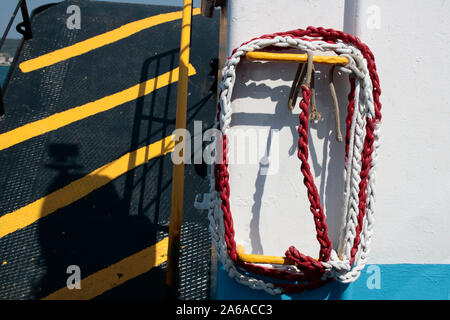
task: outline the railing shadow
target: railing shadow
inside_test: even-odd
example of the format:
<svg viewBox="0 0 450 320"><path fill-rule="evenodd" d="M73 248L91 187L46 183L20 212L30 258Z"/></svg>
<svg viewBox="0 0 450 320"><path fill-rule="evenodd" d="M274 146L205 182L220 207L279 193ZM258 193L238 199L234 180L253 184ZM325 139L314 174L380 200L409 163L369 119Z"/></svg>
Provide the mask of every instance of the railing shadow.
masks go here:
<svg viewBox="0 0 450 320"><path fill-rule="evenodd" d="M83 275L90 270L89 263L95 261L101 261L104 256L114 251L114 245L112 239L117 228L117 221L128 221L127 213L124 209L124 204L117 192L109 177L100 175L86 175L82 165L78 164L79 150L77 144L50 144L48 151L51 161L45 166L56 171L56 175L48 188L47 194L59 190L75 180L83 178L83 186L98 185L105 185L94 192L66 207L58 210L57 214L39 219L39 238L42 260L45 265L45 274L34 286L34 298L40 298L45 297L57 289L62 283L66 283L67 275L66 270L69 265L79 265ZM65 192L57 201L45 200L41 210L44 215L59 205L55 202L71 200L73 195ZM104 232L109 229L110 233ZM106 245L109 241L110 245Z"/></svg>
<svg viewBox="0 0 450 320"><path fill-rule="evenodd" d="M171 184L171 174L170 158L160 156L138 166L135 150L149 145L170 135L174 120L169 118L170 98L173 88L170 84L162 89L156 90L158 83L157 77L163 68L172 70L176 67L178 50L172 50L148 59L143 64L140 76L139 97L136 101L130 145L130 154L127 173L112 184L112 178L100 174L89 176L77 162L80 152L78 144L51 144L48 151L51 160L45 167L56 170L56 174L46 193L46 195L66 186L78 179L83 179L83 186L102 185L80 199L61 209L48 219L44 218L39 219L39 237L42 254L42 260L46 267L46 272L33 285L35 298L43 298L58 289L67 278L66 268L71 265L79 265L83 278L102 269L117 261L111 261L112 257L122 259L135 253L136 248L150 247L159 241L161 236L167 233L168 228L165 224L168 213L167 206L171 204L161 194L166 194ZM165 272L159 268L154 268L148 284L154 288L148 291L148 297L154 299L164 299L164 286ZM142 297L142 281L146 282L147 274L140 276L140 285L135 281L127 282L128 290L122 286L117 290L124 290L128 296L133 290L128 289L134 286L137 297ZM53 201L45 201L42 209L43 215L56 205ZM155 88L147 88L149 78L156 78L152 84ZM149 263L154 264L157 258L156 248L152 246L155 260ZM117 192L115 185L124 190L122 195ZM149 148L145 148L145 157L149 156ZM154 89L150 94L145 94L148 89ZM163 144L160 148L164 149L168 146ZM164 212L163 222L160 213Z"/></svg>

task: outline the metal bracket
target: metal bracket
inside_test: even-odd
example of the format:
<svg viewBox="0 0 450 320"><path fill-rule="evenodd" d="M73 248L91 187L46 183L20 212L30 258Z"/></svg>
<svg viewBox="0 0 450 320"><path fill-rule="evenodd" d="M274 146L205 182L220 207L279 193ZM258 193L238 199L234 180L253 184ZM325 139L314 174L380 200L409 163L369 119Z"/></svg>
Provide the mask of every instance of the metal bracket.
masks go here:
<svg viewBox="0 0 450 320"><path fill-rule="evenodd" d="M23 21L24 22L19 23L16 27L17 32L21 33L24 37L27 40L32 38L32 34L31 25L30 19L26 2L26 0L22 0L20 3L21 10Z"/></svg>
<svg viewBox="0 0 450 320"><path fill-rule="evenodd" d="M212 18L214 14L215 7L220 7L225 5L226 4L226 0L201 0L201 12L202 16L209 17L207 18Z"/></svg>

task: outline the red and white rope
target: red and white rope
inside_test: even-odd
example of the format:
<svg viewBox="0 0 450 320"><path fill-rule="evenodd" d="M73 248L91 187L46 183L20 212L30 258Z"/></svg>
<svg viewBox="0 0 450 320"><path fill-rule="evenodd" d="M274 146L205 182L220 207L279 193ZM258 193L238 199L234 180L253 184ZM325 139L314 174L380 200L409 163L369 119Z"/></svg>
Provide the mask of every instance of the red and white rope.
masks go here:
<svg viewBox="0 0 450 320"><path fill-rule="evenodd" d="M375 169L378 147L379 123L381 119L380 87L373 56L368 47L360 42L356 37L330 29L308 27L305 31L300 29L287 32L263 36L245 43L233 51L222 72L221 93L219 97L218 114L216 126L222 133L222 138L217 137L215 153L223 162L213 163L211 177L210 203L208 215L213 242L218 256L229 276L236 279L239 283L274 294L285 292L297 292L307 289L313 289L333 279L343 282L351 282L357 279L367 260L373 231L375 192ZM344 207L344 218L338 252L333 249L327 233L326 219L308 163L308 127L310 90L306 85L302 85L302 98L300 102L299 149L298 155L301 162L301 169L307 189L320 247L318 260L300 253L296 248L290 247L286 252L286 257L296 262L296 268L289 267L284 270L279 266L270 268L241 261L237 255L232 216L229 201L230 191L228 167L228 137L233 110L231 103L233 89L236 79L236 69L242 57L248 52L268 48L295 48L308 52L314 51L331 52L349 58L349 63L340 69L352 76L347 119ZM268 282L255 278L256 274L271 277L275 280L288 280L282 283Z"/></svg>

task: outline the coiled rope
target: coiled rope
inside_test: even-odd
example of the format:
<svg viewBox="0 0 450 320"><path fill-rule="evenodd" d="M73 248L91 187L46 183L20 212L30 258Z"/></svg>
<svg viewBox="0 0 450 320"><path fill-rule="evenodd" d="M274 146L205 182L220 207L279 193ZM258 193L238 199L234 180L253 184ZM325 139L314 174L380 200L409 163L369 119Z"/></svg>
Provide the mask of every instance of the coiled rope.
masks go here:
<svg viewBox="0 0 450 320"><path fill-rule="evenodd" d="M216 126L222 133L222 137L216 137L215 155L216 160L212 165L210 199L208 215L212 239L218 256L229 276L240 283L255 289L264 290L272 294L295 292L317 288L327 282L335 279L345 283L355 281L366 264L373 232L375 192L375 168L379 143L379 129L381 118L380 87L373 54L357 37L331 29L308 27L309 28L267 35L246 42L232 52L222 72L221 92L219 98ZM228 165L228 136L232 115L231 100L233 88L236 78L236 68L242 57L248 52L259 50L265 48L277 49L296 48L307 52L318 51L333 51L336 55L348 57L349 63L339 69L349 74L350 82L349 104L347 109L345 147L344 223L341 232L338 251L333 250L328 234L326 219L308 162L308 123L311 94L310 82L301 86L301 95L298 134L298 155L314 221L318 240L320 246L318 260L303 254L292 246L285 253L286 258L294 262L296 266L284 269L263 266L242 261L237 253L230 203L230 191ZM255 275L267 276L283 282L269 282L256 278Z"/></svg>

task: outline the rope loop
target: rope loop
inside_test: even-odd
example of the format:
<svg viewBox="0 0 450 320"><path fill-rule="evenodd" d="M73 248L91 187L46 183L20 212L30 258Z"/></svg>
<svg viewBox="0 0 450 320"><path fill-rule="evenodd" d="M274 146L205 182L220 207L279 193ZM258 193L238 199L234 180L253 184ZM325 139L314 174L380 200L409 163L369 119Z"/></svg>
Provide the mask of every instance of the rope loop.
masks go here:
<svg viewBox="0 0 450 320"><path fill-rule="evenodd" d="M310 26L306 28L266 35L252 39L234 50L226 62L223 70L217 117L215 126L222 132L221 142L215 146L214 154L221 154L221 163L212 163L210 197L211 203L208 215L213 242L218 256L228 274L238 282L254 289L263 290L271 294L289 293L315 289L330 281L335 280L345 283L355 281L366 264L373 232L375 193L375 171L379 140L379 130L381 118L380 87L374 57L369 48L356 37L336 30ZM298 67L288 104L291 109L296 105L296 96L301 95L298 134L298 157L301 163L300 168L316 230L316 237L319 244L318 260L302 253L293 246L288 247L284 257L295 265L268 267L244 261L238 255L230 203L230 192L228 165L228 138L233 110L231 105L232 93L236 78L236 69L241 59L248 52L266 48L283 50L287 48L294 48L304 51L308 54L308 62ZM344 66L340 66L339 70L349 75L350 88L348 99L345 136L340 133L339 111L333 81L333 68L329 74L331 90L334 102L337 139L345 142L344 219L337 252L329 239L326 218L308 161L308 141L309 119L316 120L318 112L315 105L315 90L313 65L312 60L314 51L332 52L337 55L347 57L349 62ZM261 280L257 276L265 276L281 282Z"/></svg>

